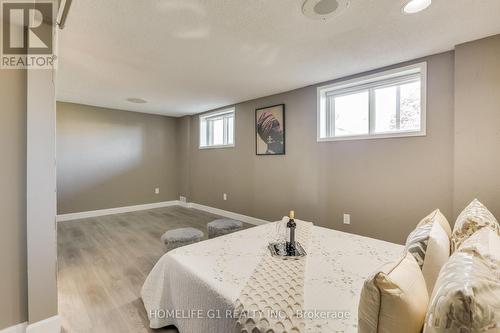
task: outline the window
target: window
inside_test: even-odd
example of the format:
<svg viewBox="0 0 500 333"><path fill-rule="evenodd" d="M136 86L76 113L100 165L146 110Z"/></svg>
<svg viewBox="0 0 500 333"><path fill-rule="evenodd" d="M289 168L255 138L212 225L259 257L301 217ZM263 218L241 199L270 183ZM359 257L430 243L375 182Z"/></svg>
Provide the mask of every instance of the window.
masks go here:
<svg viewBox="0 0 500 333"><path fill-rule="evenodd" d="M234 146L234 125L235 109L233 108L218 111L200 116L200 148L217 148L230 147Z"/></svg>
<svg viewBox="0 0 500 333"><path fill-rule="evenodd" d="M422 63L340 83L318 88L318 141L326 141L413 136L422 136L426 134L426 63Z"/></svg>

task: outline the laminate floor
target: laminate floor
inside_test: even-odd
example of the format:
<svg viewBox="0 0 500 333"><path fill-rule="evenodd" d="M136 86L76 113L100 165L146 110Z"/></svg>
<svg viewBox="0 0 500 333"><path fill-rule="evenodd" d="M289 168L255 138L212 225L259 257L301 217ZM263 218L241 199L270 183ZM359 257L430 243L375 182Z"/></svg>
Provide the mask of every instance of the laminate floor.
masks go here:
<svg viewBox="0 0 500 333"><path fill-rule="evenodd" d="M58 289L59 311L62 318L63 333L138 333L149 332L178 333L174 327L157 330L149 329L147 315L140 298L140 290L147 276L164 251L160 238L165 231L181 227L193 227L202 230L206 234L206 224L219 217L210 213L176 206L163 208L98 217L58 223Z"/></svg>

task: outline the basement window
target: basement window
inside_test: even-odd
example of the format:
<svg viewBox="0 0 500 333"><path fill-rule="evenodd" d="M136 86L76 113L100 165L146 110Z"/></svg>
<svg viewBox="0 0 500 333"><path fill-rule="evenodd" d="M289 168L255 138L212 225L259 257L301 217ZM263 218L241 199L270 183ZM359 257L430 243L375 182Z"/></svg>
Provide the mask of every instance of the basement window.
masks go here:
<svg viewBox="0 0 500 333"><path fill-rule="evenodd" d="M227 109L221 110L202 115L199 118L200 124L200 140L199 149L234 147L234 130L235 108L229 108Z"/></svg>
<svg viewBox="0 0 500 333"><path fill-rule="evenodd" d="M318 88L318 141L331 141L418 136L426 136L426 62L409 66Z"/></svg>

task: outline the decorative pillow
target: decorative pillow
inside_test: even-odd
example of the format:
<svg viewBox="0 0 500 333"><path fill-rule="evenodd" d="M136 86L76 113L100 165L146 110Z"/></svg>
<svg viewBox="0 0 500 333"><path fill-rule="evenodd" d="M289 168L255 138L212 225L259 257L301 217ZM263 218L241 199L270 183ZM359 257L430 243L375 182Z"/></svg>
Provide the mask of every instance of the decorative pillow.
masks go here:
<svg viewBox="0 0 500 333"><path fill-rule="evenodd" d="M429 296L431 295L440 271L442 267L447 261L450 255L450 245L449 234L444 230L442 226L447 226L451 234L451 229L448 222L443 214L438 210L436 210L421 221L416 228L408 237L406 244L406 250L414 256L422 271L426 284Z"/></svg>
<svg viewBox="0 0 500 333"><path fill-rule="evenodd" d="M358 333L393 333L397 332L414 333L421 333L429 300L424 279L416 261L410 253L406 253L396 264L386 265L379 271L365 281L362 291L358 312Z"/></svg>
<svg viewBox="0 0 500 333"><path fill-rule="evenodd" d="M452 231L449 223L446 218L441 212L439 209L438 209L433 212L424 218L418 223L417 227L430 223L437 221L439 222L441 226L448 236L449 237L451 237Z"/></svg>
<svg viewBox="0 0 500 333"><path fill-rule="evenodd" d="M476 199L474 199L461 213L458 217L455 224L451 238L452 252L456 251L465 240L482 228L488 227L495 231L500 237L500 226L497 220L485 206Z"/></svg>
<svg viewBox="0 0 500 333"><path fill-rule="evenodd" d="M466 240L462 245L458 251L460 252L471 253L484 259L495 264L500 264L500 238L495 231L489 228L482 228Z"/></svg>
<svg viewBox="0 0 500 333"><path fill-rule="evenodd" d="M426 318L424 333L446 333L465 332L469 333L480 332L496 333L500 331L500 238L495 232L488 228L483 228L465 241L458 251L453 254L442 270L437 281L431 300Z"/></svg>

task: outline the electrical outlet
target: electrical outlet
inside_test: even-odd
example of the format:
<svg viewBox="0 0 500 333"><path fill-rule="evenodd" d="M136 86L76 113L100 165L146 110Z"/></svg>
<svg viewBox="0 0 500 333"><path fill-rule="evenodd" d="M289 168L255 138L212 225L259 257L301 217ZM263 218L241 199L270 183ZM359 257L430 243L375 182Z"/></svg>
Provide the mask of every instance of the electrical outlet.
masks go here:
<svg viewBox="0 0 500 333"><path fill-rule="evenodd" d="M187 202L187 198L184 196L180 196L180 200L181 202L186 203Z"/></svg>
<svg viewBox="0 0 500 333"><path fill-rule="evenodd" d="M160 192L160 188L155 188L155 194L159 194Z"/></svg>
<svg viewBox="0 0 500 333"><path fill-rule="evenodd" d="M343 223L347 225L350 225L351 223L351 215L349 214L344 214L343 219Z"/></svg>
<svg viewBox="0 0 500 333"><path fill-rule="evenodd" d="M226 193L223 193L223 200L226 201L227 201L228 197Z"/></svg>

